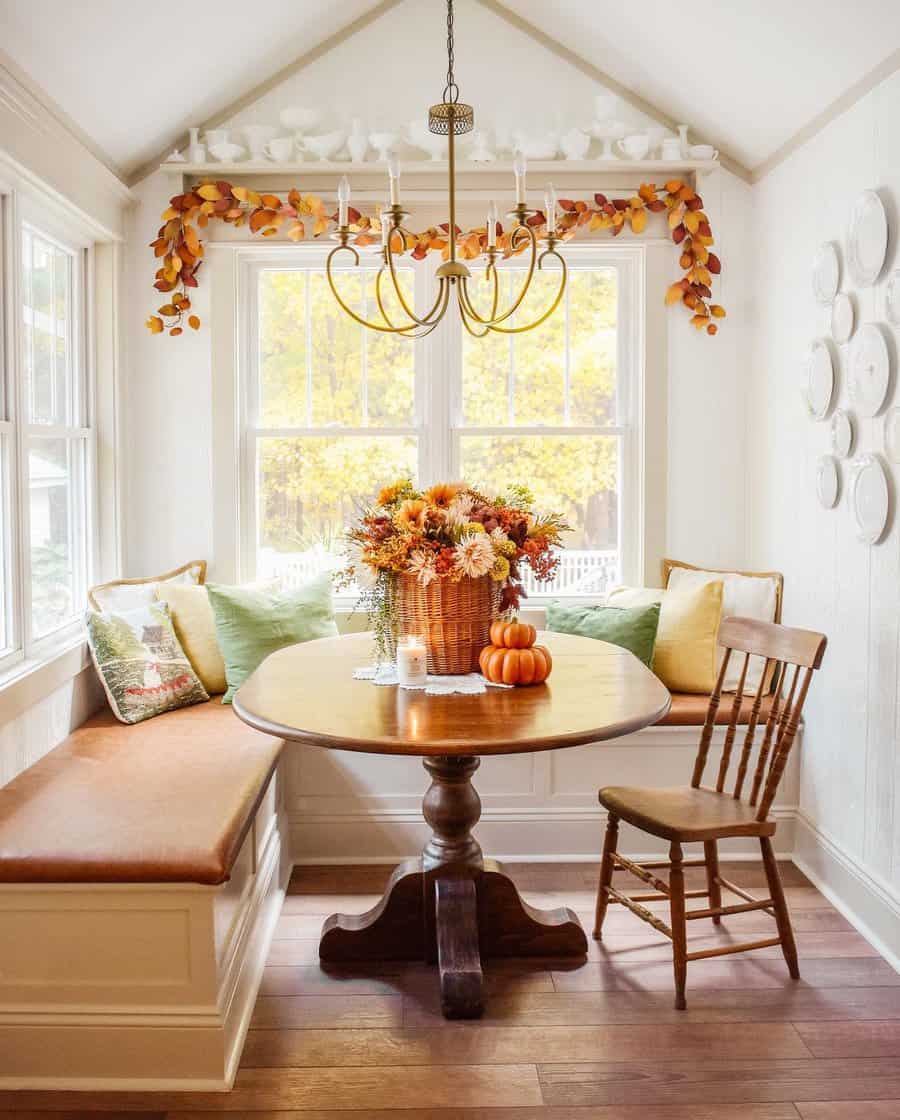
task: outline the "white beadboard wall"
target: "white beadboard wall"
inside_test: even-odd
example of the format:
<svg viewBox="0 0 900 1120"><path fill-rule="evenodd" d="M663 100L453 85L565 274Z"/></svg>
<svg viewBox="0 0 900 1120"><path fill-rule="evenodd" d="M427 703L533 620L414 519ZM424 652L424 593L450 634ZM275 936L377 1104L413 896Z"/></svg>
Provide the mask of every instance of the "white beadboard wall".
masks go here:
<svg viewBox="0 0 900 1120"><path fill-rule="evenodd" d="M899 467L886 464L893 488L894 521L883 542L871 548L857 541L848 495L848 464L842 464L842 495L835 511L822 510L815 497L814 476L817 457L829 452L829 425L808 419L799 392L802 355L813 338L829 335L829 312L815 303L810 281L813 256L821 241L836 241L845 265L848 218L856 196L867 187L877 189L888 211L891 233L888 263L875 287L854 292L858 320L882 323L889 342L894 370L890 405L898 405L898 332L886 324L884 301L887 277L900 265L900 73L894 73L753 188L755 259L752 318L753 368L749 394L747 495L748 533L754 565L783 569L786 578L785 621L825 631L831 643L809 701L801 783L798 859L868 923L873 934L896 955L900 955L900 747L898 740L898 623L900 619L900 535L896 507ZM883 418L859 419L855 453L882 452ZM847 346L839 347L838 403L848 408L846 377ZM853 291L852 281L844 271L842 290Z"/></svg>

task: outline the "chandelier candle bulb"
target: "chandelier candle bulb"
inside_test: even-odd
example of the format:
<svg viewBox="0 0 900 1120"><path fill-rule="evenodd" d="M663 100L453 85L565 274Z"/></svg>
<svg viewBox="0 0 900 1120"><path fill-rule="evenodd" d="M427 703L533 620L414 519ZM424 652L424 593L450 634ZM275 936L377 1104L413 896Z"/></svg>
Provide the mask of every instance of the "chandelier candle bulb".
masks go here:
<svg viewBox="0 0 900 1120"><path fill-rule="evenodd" d="M345 174L341 179L338 188L339 216L338 223L340 227L348 226L348 207L350 199L350 184Z"/></svg>
<svg viewBox="0 0 900 1120"><path fill-rule="evenodd" d="M556 231L556 216L557 196L552 184L548 184L545 194L545 208L548 234L554 235Z"/></svg>
<svg viewBox="0 0 900 1120"><path fill-rule="evenodd" d="M498 218L496 203L492 200L489 207L487 217L487 248L496 248L496 238Z"/></svg>
<svg viewBox="0 0 900 1120"><path fill-rule="evenodd" d="M389 244L390 224L387 206L386 204L380 208L381 231L381 240L383 249L387 249Z"/></svg>
<svg viewBox="0 0 900 1120"><path fill-rule="evenodd" d="M516 201L517 205L524 205L526 198L526 159L523 152L520 150L516 153L513 166L516 184Z"/></svg>
<svg viewBox="0 0 900 1120"><path fill-rule="evenodd" d="M425 687L427 674L427 660L424 639L417 635L404 635L399 640L397 646L397 668L399 685L407 687Z"/></svg>
<svg viewBox="0 0 900 1120"><path fill-rule="evenodd" d="M390 181L390 202L392 206L399 205L399 187L400 169L399 160L396 154L392 152L387 161Z"/></svg>

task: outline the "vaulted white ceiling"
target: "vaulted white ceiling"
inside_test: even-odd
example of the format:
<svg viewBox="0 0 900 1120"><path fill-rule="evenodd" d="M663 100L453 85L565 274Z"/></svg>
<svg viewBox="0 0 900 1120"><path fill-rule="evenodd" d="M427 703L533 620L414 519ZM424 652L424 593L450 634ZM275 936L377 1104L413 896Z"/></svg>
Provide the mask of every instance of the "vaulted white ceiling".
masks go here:
<svg viewBox="0 0 900 1120"><path fill-rule="evenodd" d="M502 0L506 8L667 114L693 124L696 133L723 146L749 168L759 167L802 128L900 48L900 0L757 0L752 4L715 1L687 8L664 0L609 4L585 0ZM6 53L111 162L126 175L171 144L192 124L204 121L361 16L378 8L379 0L272 0L257 8L243 0L219 0L213 5L151 5L132 0L0 0L0 44ZM443 38L443 0L408 0L404 42L379 42L376 22L360 33L360 69L347 78L356 83L377 82L381 66L400 67L418 44L431 46ZM463 26L459 26L457 54L465 55Z"/></svg>

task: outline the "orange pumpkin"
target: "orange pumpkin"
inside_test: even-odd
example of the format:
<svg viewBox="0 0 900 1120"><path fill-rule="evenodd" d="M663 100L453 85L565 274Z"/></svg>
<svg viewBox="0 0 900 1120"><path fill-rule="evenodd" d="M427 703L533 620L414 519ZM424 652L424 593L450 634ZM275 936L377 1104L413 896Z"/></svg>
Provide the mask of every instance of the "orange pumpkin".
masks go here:
<svg viewBox="0 0 900 1120"><path fill-rule="evenodd" d="M537 634L534 626L519 622L517 618L510 621L499 619L490 624L490 640L493 645L499 648L524 649L532 647L535 643Z"/></svg>
<svg viewBox="0 0 900 1120"><path fill-rule="evenodd" d="M483 675L492 682L520 686L540 684L546 680L552 668L552 659L548 650L544 647L536 645L528 648L510 648L493 644L484 648L479 658L479 666Z"/></svg>

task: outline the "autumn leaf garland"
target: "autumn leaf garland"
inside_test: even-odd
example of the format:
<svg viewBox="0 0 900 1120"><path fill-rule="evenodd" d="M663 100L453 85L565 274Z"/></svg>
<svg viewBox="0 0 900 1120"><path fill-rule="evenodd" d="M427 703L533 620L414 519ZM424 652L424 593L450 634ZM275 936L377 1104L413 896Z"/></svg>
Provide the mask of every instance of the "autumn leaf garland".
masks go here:
<svg viewBox="0 0 900 1120"><path fill-rule="evenodd" d="M245 225L253 232L269 238L283 230L292 241L305 240L308 221L314 238L337 226L337 214L327 214L321 197L291 189L285 202L278 196L219 181L199 184L171 199L156 238L150 245L161 264L156 273L154 288L170 297L145 322L153 334L182 335L184 322L194 331L200 328L200 318L192 313L187 289L198 287L197 274L203 262L204 248L198 231L217 219L237 227ZM608 230L615 237L627 226L637 235L646 229L649 214L665 214L672 242L680 248L681 279L667 288L665 304L681 303L691 314L691 325L714 336L718 329L714 319L725 317L724 307L711 302L712 277L721 273L721 261L710 248L715 242L702 200L690 185L676 179L666 183L661 193L655 184L642 184L637 195L624 199L610 199L596 192L591 203L580 200L560 199L561 214L557 218L557 237L569 241L581 230ZM418 261L434 251L449 256L449 227L447 223L410 236L405 246L399 235L394 235L390 249L397 254L407 252ZM381 221L350 207L348 215L354 243L359 248L378 243L381 236ZM475 260L487 251L487 230L482 226L465 232L456 227L457 253L462 260ZM504 259L525 251L524 244L513 248L512 231L498 226L497 246ZM540 211L527 220L539 237L546 231L546 215Z"/></svg>

